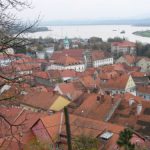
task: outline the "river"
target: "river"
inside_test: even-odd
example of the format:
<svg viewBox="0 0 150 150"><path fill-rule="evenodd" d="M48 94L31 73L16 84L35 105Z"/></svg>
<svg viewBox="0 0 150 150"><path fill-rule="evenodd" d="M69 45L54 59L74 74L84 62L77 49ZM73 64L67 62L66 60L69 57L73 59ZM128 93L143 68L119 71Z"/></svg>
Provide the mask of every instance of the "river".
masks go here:
<svg viewBox="0 0 150 150"><path fill-rule="evenodd" d="M137 31L141 31L150 30L150 27L142 26L121 25L120 25L79 25L75 26L49 26L47 27L51 30L50 31L31 33L29 33L28 36L34 38L43 37L43 38L47 37L51 37L56 39L65 38L63 37L74 38L82 38L86 39L92 37L92 36L101 37L105 42L110 36L111 38L116 37L122 37L126 38L131 41L136 42L134 41L139 41L145 43L150 43L150 38L146 37L142 37L132 34L133 32ZM123 31L125 31L124 35L120 33Z"/></svg>

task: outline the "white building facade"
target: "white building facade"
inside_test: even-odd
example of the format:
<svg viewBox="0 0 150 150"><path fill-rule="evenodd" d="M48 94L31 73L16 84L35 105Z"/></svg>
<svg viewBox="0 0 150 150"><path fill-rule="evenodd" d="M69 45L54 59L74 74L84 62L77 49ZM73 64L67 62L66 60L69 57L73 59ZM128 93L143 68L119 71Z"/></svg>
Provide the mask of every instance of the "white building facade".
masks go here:
<svg viewBox="0 0 150 150"><path fill-rule="evenodd" d="M77 72L84 72L86 68L85 64L84 63L82 64L75 64L65 65L55 64L51 64L51 66L49 66L48 65L47 70L75 70Z"/></svg>
<svg viewBox="0 0 150 150"><path fill-rule="evenodd" d="M114 63L114 59L112 58L104 58L106 59L102 59L93 61L93 67L95 67L95 68L100 66L109 65L113 64Z"/></svg>

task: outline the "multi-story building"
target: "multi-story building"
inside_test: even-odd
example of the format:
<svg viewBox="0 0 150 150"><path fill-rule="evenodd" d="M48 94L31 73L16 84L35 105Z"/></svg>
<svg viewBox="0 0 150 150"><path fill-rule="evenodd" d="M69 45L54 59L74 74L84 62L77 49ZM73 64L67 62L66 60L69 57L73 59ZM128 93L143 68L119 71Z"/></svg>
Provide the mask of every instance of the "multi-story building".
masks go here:
<svg viewBox="0 0 150 150"><path fill-rule="evenodd" d="M124 75L123 75L115 79L112 79L110 80L106 83L101 85L104 89L105 91L110 93L114 95L115 94L132 93L130 94L136 95L136 85L131 75L126 74Z"/></svg>
<svg viewBox="0 0 150 150"><path fill-rule="evenodd" d="M116 60L116 63L124 63L128 65L129 66L135 66L136 65L137 57L132 55L124 55L122 56Z"/></svg>
<svg viewBox="0 0 150 150"><path fill-rule="evenodd" d="M150 58L144 57L143 58L139 60L136 64L137 66L141 68L141 72L150 72Z"/></svg>
<svg viewBox="0 0 150 150"><path fill-rule="evenodd" d="M52 65L48 67L48 70L74 70L78 72L82 72L85 71L85 63L83 61L79 60L76 59L70 56L69 56L66 54L65 56L61 56L61 57L54 61L54 63L50 64Z"/></svg>
<svg viewBox="0 0 150 150"><path fill-rule="evenodd" d="M135 43L127 41L123 41L121 42L112 42L111 47L111 52L114 54L136 54L136 47Z"/></svg>
<svg viewBox="0 0 150 150"><path fill-rule="evenodd" d="M107 53L103 51L93 51L92 54L92 61L93 67L97 67L106 65L110 65L113 64L113 57L111 56Z"/></svg>

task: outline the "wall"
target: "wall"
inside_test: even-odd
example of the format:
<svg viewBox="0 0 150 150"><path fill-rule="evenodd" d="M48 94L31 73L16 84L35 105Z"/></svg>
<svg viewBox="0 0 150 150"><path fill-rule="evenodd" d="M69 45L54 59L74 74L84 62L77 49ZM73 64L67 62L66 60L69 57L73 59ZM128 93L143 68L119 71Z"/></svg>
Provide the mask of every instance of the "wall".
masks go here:
<svg viewBox="0 0 150 150"><path fill-rule="evenodd" d="M129 89L134 88L136 86L132 77L130 75L125 88L126 90Z"/></svg>
<svg viewBox="0 0 150 150"><path fill-rule="evenodd" d="M141 67L141 71L144 72L149 72L150 70L150 61L146 61L143 59L142 58L139 62L138 61L136 65L140 67Z"/></svg>
<svg viewBox="0 0 150 150"><path fill-rule="evenodd" d="M85 70L85 64L81 64L73 65L66 66L55 64L53 64L46 69L48 70L74 70L78 72L84 72Z"/></svg>
<svg viewBox="0 0 150 150"><path fill-rule="evenodd" d="M132 65L128 63L126 59L122 56L120 58L116 60L116 63L124 63L130 66L132 66Z"/></svg>
<svg viewBox="0 0 150 150"><path fill-rule="evenodd" d="M121 52L125 54L125 53L134 54L136 53L136 51L134 47L129 47L131 48L127 47L123 47L115 46L111 46L111 52L114 53L120 53Z"/></svg>
<svg viewBox="0 0 150 150"><path fill-rule="evenodd" d="M93 61L93 67L97 67L107 65L113 64L113 58L107 58L105 59Z"/></svg>

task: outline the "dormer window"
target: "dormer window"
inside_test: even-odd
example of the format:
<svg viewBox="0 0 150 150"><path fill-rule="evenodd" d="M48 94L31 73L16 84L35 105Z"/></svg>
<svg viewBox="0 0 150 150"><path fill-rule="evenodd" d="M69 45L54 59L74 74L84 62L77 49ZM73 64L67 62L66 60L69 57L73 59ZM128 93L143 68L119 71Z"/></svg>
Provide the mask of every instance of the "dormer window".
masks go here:
<svg viewBox="0 0 150 150"><path fill-rule="evenodd" d="M21 91L21 93L19 94L24 95L25 95L29 94L25 91Z"/></svg>
<svg viewBox="0 0 150 150"><path fill-rule="evenodd" d="M106 131L100 135L100 138L104 140L109 140L113 135L113 133L109 131Z"/></svg>

